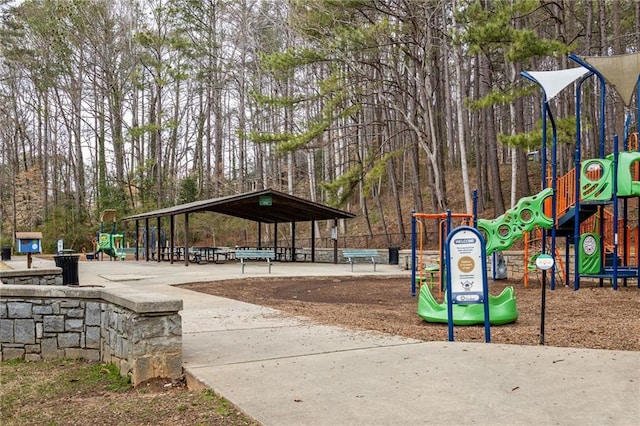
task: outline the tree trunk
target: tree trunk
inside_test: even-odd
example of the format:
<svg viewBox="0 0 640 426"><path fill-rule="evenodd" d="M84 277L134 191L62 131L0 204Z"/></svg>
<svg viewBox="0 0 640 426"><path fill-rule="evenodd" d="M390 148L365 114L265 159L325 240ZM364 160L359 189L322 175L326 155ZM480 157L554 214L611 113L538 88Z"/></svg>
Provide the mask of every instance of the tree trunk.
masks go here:
<svg viewBox="0 0 640 426"><path fill-rule="evenodd" d="M462 67L463 58L461 53L459 44L453 42L453 50L455 69L455 76L454 80L456 96L456 111L457 141L460 154L460 160L463 189L466 213L471 214L473 211L473 207L467 159L466 141L467 135L464 112L465 111L463 93L465 93L464 88L464 77ZM455 29L457 25L455 14L452 14L452 25ZM456 0L454 7L458 4Z"/></svg>
<svg viewBox="0 0 640 426"><path fill-rule="evenodd" d="M491 175L491 193L494 206L494 215L498 216L505 212L505 205L502 190L500 171L497 153L497 138L495 126L495 119L493 107L487 107L483 112L484 126L485 130L484 137L484 142L486 143L487 155L487 162ZM480 59L481 78L480 81L480 97L488 95L492 88L492 76L488 58L481 54Z"/></svg>

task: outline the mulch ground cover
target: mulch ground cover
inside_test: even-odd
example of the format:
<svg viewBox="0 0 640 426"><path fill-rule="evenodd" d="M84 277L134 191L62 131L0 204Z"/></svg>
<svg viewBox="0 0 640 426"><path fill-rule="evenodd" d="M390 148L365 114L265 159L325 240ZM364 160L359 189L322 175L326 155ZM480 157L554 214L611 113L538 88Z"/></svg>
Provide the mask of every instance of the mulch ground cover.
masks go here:
<svg viewBox="0 0 640 426"><path fill-rule="evenodd" d="M448 339L448 325L426 322L416 314L418 298L411 296L411 284L407 277L336 277L248 278L240 280L219 281L182 285L183 288L278 309L284 314L305 317L313 322L393 334L428 341L444 341ZM620 286L616 292L609 286L599 287L598 283L583 283L578 291L561 286L546 292L545 315L545 344L551 346L636 351L640 351L640 290L634 281L627 286ZM514 285L519 314L517 322L491 328L491 342L496 343L527 345L539 345L541 325L541 283L534 283L525 288L519 280L490 281L490 294L497 295L505 286ZM458 326L454 328L456 341L484 342L484 325L470 326ZM438 297L438 289L432 292Z"/></svg>

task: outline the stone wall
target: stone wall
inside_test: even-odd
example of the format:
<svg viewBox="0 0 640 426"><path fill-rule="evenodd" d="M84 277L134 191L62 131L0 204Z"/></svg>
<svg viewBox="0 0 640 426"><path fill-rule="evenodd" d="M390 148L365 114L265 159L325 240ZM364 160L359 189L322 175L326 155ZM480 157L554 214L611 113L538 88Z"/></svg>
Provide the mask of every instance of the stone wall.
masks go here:
<svg viewBox="0 0 640 426"><path fill-rule="evenodd" d="M333 263L334 257L334 250L331 248L316 248L315 253L315 261L318 263ZM389 249L378 249L378 255L376 259L376 263L381 264L387 264L389 261ZM342 248L338 248L338 263L348 263L346 259L342 255ZM371 264L371 260L364 258L354 259L354 263L367 263ZM311 251L310 249L306 249L308 255L306 259L309 262L311 258L310 255ZM406 254L410 255L410 250L406 250ZM399 251L402 255L405 251Z"/></svg>
<svg viewBox="0 0 640 426"><path fill-rule="evenodd" d="M510 278L516 278L520 277L524 274L526 267L524 263L524 256L522 251L508 251L503 253L508 273ZM316 262L323 263L321 262L333 263L333 249L316 249ZM407 270L410 269L411 249L403 249L399 251L399 268ZM436 250L425 250L422 254L424 263L438 263L439 259L439 252ZM380 264L388 264L389 260L389 249L379 249L376 262ZM347 263L342 254L342 249L338 248L338 263ZM491 274L491 256L487 256L488 274ZM355 262L360 263L371 263L370 259L356 259Z"/></svg>
<svg viewBox="0 0 640 426"><path fill-rule="evenodd" d="M63 280L62 269L57 267L52 268L42 269L30 269L10 270L0 271L0 280L2 283L14 285L63 285Z"/></svg>
<svg viewBox="0 0 640 426"><path fill-rule="evenodd" d="M522 278L528 266L525 264L524 253L523 251L506 251L502 253L504 259L508 277L517 279ZM430 263L437 263L439 259L439 253L436 249L429 251L423 251L423 257L424 261ZM409 263L411 256L411 250L407 250L400 253L401 267L408 269L410 268ZM487 256L487 274L490 279L492 272L492 256ZM573 263L573 255L570 255L570 262ZM563 255L562 260L564 266L565 259Z"/></svg>
<svg viewBox="0 0 640 426"><path fill-rule="evenodd" d="M0 285L0 357L2 361L18 358L34 361L61 358L79 358L116 364L122 375L130 375L133 386L156 377L177 378L182 375L182 323L178 311L182 309L182 301L125 288L114 289L79 288L51 286L12 285Z"/></svg>

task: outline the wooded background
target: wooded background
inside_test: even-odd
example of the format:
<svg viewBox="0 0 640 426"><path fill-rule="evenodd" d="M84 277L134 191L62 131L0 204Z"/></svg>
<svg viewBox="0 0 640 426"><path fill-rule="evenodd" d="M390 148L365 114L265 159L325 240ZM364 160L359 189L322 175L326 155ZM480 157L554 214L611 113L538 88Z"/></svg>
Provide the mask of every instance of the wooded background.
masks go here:
<svg viewBox="0 0 640 426"><path fill-rule="evenodd" d="M357 213L361 219L358 226L343 226L341 233L383 237L378 246L407 243L411 211L442 212L449 208L471 211L471 191L477 187L479 210L489 217L498 216L522 197L540 191L539 164L526 159L541 146L541 90L520 76L520 71L574 68L566 54L605 55L637 52L640 44L640 2L619 0L557 1L278 0L42 0L0 1L0 219L3 244L11 244L13 231L43 231L48 245L62 236L80 246L95 232L101 210L117 209L119 217L175 204L270 188ZM560 175L572 168L575 145L574 94L568 89L550 104L560 127L558 161ZM597 157L599 89L596 81L584 87L583 158ZM228 219L207 225L195 238L230 245L240 225ZM613 91L607 93L607 141L623 131L624 107ZM328 228L319 228L317 236L328 237Z"/></svg>

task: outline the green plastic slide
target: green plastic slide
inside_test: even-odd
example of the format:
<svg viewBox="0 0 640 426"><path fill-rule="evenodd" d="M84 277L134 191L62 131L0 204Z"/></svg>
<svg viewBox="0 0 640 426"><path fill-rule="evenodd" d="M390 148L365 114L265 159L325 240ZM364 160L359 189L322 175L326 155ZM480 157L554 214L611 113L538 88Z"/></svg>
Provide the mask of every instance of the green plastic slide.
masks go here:
<svg viewBox="0 0 640 426"><path fill-rule="evenodd" d="M513 286L508 286L497 296L489 295L489 311L490 323L493 325L500 325L515 322L519 316ZM428 322L448 323L447 304L446 293L444 303L438 304L427 285L423 285L420 290L418 304L418 315ZM453 325L463 325L484 324L484 304L471 304L467 305L457 304L452 304L453 316Z"/></svg>

